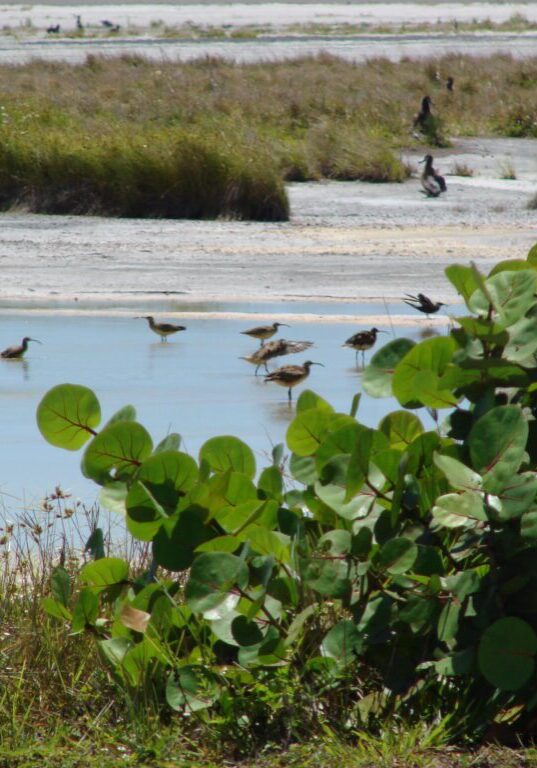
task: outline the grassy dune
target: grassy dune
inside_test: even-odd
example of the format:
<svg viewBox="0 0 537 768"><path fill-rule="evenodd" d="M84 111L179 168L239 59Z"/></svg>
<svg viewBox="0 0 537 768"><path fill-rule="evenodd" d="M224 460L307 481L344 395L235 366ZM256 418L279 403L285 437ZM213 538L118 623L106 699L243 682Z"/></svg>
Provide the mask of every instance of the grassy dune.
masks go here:
<svg viewBox="0 0 537 768"><path fill-rule="evenodd" d="M433 140L440 143L449 136L494 134L508 136L537 136L537 59L521 62L500 55L486 60L457 56L426 62L404 60L396 64L380 59L357 65L322 54L316 58L281 63L241 65L210 59L187 64L155 63L132 57L105 60L89 56L84 65L36 62L22 66L0 66L0 205L4 208L19 204L36 211L94 213L128 216L217 217L275 220L287 219L289 211L282 180L330 180L403 181L409 174L397 151L418 141L412 135L412 121L424 93L432 95L440 132ZM455 91L449 94L443 85L448 74L455 78Z"/></svg>

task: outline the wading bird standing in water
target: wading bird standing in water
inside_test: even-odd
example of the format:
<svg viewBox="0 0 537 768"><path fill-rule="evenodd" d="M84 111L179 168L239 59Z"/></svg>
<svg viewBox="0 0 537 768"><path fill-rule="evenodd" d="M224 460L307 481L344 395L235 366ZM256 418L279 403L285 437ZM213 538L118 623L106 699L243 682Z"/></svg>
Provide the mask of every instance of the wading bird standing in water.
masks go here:
<svg viewBox="0 0 537 768"><path fill-rule="evenodd" d="M305 341L288 341L284 339L280 339L275 341L270 341L257 349L254 353L248 356L244 356L240 358L256 366L255 375L257 376L259 367L264 366L267 373L269 373L267 365L268 360L289 354L300 353L313 346L313 342Z"/></svg>
<svg viewBox="0 0 537 768"><path fill-rule="evenodd" d="M433 165L433 156L428 153L420 163L425 163L425 168L420 178L423 189L423 193L430 197L438 197L442 192L446 192L447 186L444 177L438 174Z"/></svg>
<svg viewBox="0 0 537 768"><path fill-rule="evenodd" d="M428 318L430 314L435 314L443 306L447 306L441 302L435 302L424 294L418 292L417 296L405 294L406 298L403 300L405 304L427 315Z"/></svg>
<svg viewBox="0 0 537 768"><path fill-rule="evenodd" d="M247 335L260 340L262 347L265 340L271 338L278 330L282 326L289 327L286 323L274 322L272 325L258 326L241 332L242 334Z"/></svg>
<svg viewBox="0 0 537 768"><path fill-rule="evenodd" d="M359 332L350 337L343 345L351 348L356 351L356 362L357 360L359 350L362 352L362 363L365 364L365 351L373 347L376 342L378 333L386 333L374 327L371 330Z"/></svg>
<svg viewBox="0 0 537 768"><path fill-rule="evenodd" d="M281 367L264 377L265 382L270 381L288 389L288 398L290 403L292 399L292 388L296 386L303 381L309 376L311 365L319 365L323 367L323 364L310 361L306 361L301 365L291 365Z"/></svg>
<svg viewBox="0 0 537 768"><path fill-rule="evenodd" d="M41 344L41 341L28 337L24 337L20 345L15 345L7 348L0 353L0 356L5 359L21 359L25 353L28 347L28 343L31 341Z"/></svg>
<svg viewBox="0 0 537 768"><path fill-rule="evenodd" d="M134 319L146 319L151 330L161 337L161 341L167 341L167 336L171 335L180 331L185 331L187 327L179 325L175 325L167 323L156 323L153 316L140 316Z"/></svg>

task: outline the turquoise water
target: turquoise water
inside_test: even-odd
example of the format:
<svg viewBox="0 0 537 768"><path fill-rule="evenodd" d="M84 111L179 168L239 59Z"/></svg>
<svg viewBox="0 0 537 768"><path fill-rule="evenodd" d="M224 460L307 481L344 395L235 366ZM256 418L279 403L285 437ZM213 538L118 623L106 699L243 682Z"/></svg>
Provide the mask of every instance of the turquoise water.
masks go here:
<svg viewBox="0 0 537 768"><path fill-rule="evenodd" d="M41 438L35 423L35 410L43 394L54 385L66 382L83 384L94 389L101 403L104 423L118 408L131 403L137 408L138 418L157 442L170 431L178 431L184 439L183 449L195 455L206 438L221 434L236 434L252 446L262 467L273 445L284 440L286 429L295 412L288 404L286 390L254 376L254 367L239 358L256 350L257 342L239 332L259 323L241 319L200 319L184 321L188 329L162 344L144 322L130 317L41 315L29 313L23 317L8 314L0 315L0 348L19 342L24 334L41 340L43 345L31 344L24 361L0 361L0 422L4 447L0 469L0 502L8 511L35 504L58 484L89 504L97 499L98 488L82 477L79 469L80 455L51 447ZM308 322L281 329L287 339L314 341L316 346L302 354L283 357L269 367L312 360L323 363L325 367L313 366L308 382L294 390L294 398L307 386L326 398L339 410L348 412L353 396L361 390L361 372L356 368L354 351L340 346L353 333L368 326L334 322L315 323ZM362 422L373 425L396 404L387 400L375 400L364 396L359 413ZM417 338L428 325L424 318L419 327L394 328L396 335Z"/></svg>

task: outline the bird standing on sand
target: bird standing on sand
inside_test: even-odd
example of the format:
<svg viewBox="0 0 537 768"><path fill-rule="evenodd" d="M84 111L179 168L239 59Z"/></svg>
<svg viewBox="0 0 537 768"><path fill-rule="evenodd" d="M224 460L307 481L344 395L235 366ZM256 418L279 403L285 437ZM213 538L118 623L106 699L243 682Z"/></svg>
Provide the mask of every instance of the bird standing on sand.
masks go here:
<svg viewBox="0 0 537 768"><path fill-rule="evenodd" d="M311 365L319 365L323 367L323 364L310 361L306 361L301 365L291 365L281 367L264 377L265 382L270 381L288 389L288 397L290 403L292 399L292 388L296 386L303 381L309 376Z"/></svg>
<svg viewBox="0 0 537 768"><path fill-rule="evenodd" d="M423 130L427 128L427 123L432 115L431 110L432 100L430 96L426 96L422 98L420 110L416 116L414 120L413 125L414 129Z"/></svg>
<svg viewBox="0 0 537 768"><path fill-rule="evenodd" d="M446 81L446 87L449 92L453 92L454 88L454 78L450 76L449 76Z"/></svg>
<svg viewBox="0 0 537 768"><path fill-rule="evenodd" d="M429 197L437 197L443 192L447 191L447 186L444 177L438 174L433 165L433 156L428 153L420 163L425 163L425 167L420 178L424 193Z"/></svg>
<svg viewBox="0 0 537 768"><path fill-rule="evenodd" d="M435 314L443 306L447 306L441 302L435 302L424 294L418 292L417 296L405 294L406 298L403 300L405 304L427 315L428 318L430 314Z"/></svg>
<svg viewBox="0 0 537 768"><path fill-rule="evenodd" d="M171 335L177 332L186 330L185 326L169 324L170 323L156 323L153 316L140 316L134 319L146 319L152 331L161 337L161 341L167 341L167 336Z"/></svg>
<svg viewBox="0 0 537 768"><path fill-rule="evenodd" d="M248 356L244 356L240 358L256 366L255 375L257 376L259 367L264 366L267 373L269 373L267 365L267 361L276 357L296 353L300 353L313 346L313 342L305 341L288 341L284 339L280 339L275 341L270 341L257 349L254 353Z"/></svg>
<svg viewBox="0 0 537 768"><path fill-rule="evenodd" d="M365 363L365 351L373 347L376 342L377 336L378 333L382 333L385 331L381 331L374 326L371 330L359 332L350 337L343 345L351 348L356 351L356 360L358 355L358 351L362 351L362 362Z"/></svg>
<svg viewBox="0 0 537 768"><path fill-rule="evenodd" d="M0 356L5 359L18 359L22 358L28 347L28 343L31 341L41 344L41 342L35 339L28 337L24 337L22 340L21 345L15 345L7 348L0 353Z"/></svg>
<svg viewBox="0 0 537 768"><path fill-rule="evenodd" d="M287 324L278 322L274 322L272 325L258 326L241 332L242 334L247 335L260 340L262 347L265 340L271 338L278 330L280 326L290 327Z"/></svg>

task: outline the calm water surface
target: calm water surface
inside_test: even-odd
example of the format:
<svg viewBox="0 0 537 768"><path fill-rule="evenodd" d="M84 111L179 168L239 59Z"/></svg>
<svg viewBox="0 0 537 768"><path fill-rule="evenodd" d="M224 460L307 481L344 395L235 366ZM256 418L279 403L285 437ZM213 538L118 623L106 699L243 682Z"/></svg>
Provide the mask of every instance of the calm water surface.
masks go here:
<svg viewBox="0 0 537 768"><path fill-rule="evenodd" d="M173 430L183 435L184 449L195 455L206 438L221 434L236 434L252 446L262 467L274 444L282 441L295 409L287 404L287 391L254 375L254 367L239 358L256 350L257 342L238 332L258 323L252 321L203 319L185 321L189 329L163 344L149 330L145 321L129 317L30 315L23 317L8 314L0 315L0 348L19 341L23 334L38 338L44 343L31 345L24 361L0 361L0 418L4 447L0 469L0 503L9 510L36 503L58 483L89 504L97 498L97 486L83 478L79 469L80 455L51 447L40 436L35 423L35 409L46 390L61 382L79 383L94 388L102 405L103 423L119 408L128 403L135 405L139 419L157 441ZM361 389L361 375L352 350L340 346L352 333L366 326L335 322L315 323L305 322L283 330L287 339L314 341L315 347L303 354L280 358L278 364L300 363L309 358L326 366L313 368L307 385L331 402L339 410L348 411L353 395ZM374 426L386 411L396 406L394 402L363 397L360 409L361 421ZM396 328L394 333L415 338L428 326L424 318L421 327ZM295 390L296 398L304 384Z"/></svg>

